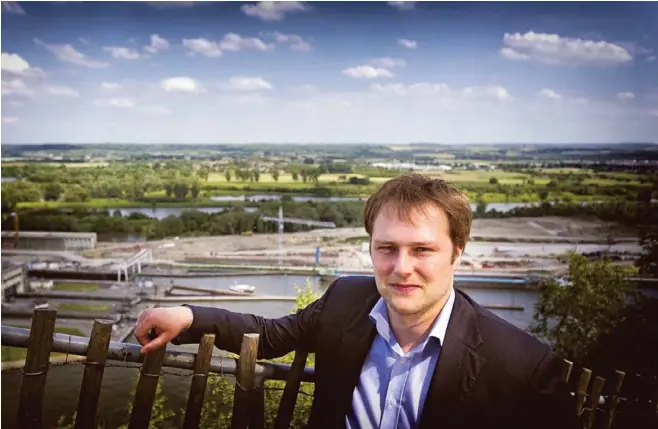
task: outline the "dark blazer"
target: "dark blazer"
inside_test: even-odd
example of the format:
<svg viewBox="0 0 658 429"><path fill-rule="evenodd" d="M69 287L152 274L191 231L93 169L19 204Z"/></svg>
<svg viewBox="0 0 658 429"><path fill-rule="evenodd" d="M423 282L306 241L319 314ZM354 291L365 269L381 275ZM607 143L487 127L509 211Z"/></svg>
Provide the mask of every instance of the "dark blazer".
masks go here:
<svg viewBox="0 0 658 429"><path fill-rule="evenodd" d="M432 379L420 420L420 429L438 428L569 429L581 427L577 419L575 403L562 380L562 361L538 340L481 307L462 291L456 289L456 296L444 343ZM373 278L355 276L341 278L332 283L321 298L295 314L276 319L270 319L214 308L190 306L195 318L190 328L171 342L175 344L198 343L203 333L215 333L217 348L239 354L243 333L256 333L260 334L258 359L280 357L296 349L302 349L315 354L315 391L309 424L309 428L345 428L346 414L350 411L353 392L359 380L360 372L377 331L367 315L380 297Z"/></svg>

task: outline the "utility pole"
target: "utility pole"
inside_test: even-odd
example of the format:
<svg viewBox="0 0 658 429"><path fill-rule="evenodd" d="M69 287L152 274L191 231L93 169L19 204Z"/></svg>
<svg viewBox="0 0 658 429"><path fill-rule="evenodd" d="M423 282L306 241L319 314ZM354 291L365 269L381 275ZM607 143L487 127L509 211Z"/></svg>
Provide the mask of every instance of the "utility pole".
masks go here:
<svg viewBox="0 0 658 429"><path fill-rule="evenodd" d="M282 258L283 254L283 244L284 224L282 206L279 206L278 217L278 247L279 263L279 267L281 267L283 262Z"/></svg>

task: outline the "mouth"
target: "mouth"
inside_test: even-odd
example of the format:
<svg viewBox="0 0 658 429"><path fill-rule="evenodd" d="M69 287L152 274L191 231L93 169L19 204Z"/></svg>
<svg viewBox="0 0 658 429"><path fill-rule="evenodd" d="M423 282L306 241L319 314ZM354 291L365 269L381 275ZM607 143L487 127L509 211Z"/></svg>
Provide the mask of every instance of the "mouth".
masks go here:
<svg viewBox="0 0 658 429"><path fill-rule="evenodd" d="M411 284L407 284L395 283L390 285L392 289L400 293L405 294L409 294L414 292L415 290L420 289L420 285Z"/></svg>

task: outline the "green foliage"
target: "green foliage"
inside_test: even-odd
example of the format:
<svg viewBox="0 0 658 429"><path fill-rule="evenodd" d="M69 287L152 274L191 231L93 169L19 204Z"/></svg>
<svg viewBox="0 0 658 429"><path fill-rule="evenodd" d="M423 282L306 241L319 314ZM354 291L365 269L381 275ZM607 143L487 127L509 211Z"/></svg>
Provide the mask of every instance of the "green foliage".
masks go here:
<svg viewBox="0 0 658 429"><path fill-rule="evenodd" d="M569 257L569 269L567 277L562 281L552 279L542 282L533 318L529 331L541 338L547 339L556 352L564 358L579 362L595 347L598 341L624 322L624 311L630 303L637 299L638 293L634 284L629 281L629 276L636 271L632 268L619 266L606 259L591 261L579 254L573 252Z"/></svg>

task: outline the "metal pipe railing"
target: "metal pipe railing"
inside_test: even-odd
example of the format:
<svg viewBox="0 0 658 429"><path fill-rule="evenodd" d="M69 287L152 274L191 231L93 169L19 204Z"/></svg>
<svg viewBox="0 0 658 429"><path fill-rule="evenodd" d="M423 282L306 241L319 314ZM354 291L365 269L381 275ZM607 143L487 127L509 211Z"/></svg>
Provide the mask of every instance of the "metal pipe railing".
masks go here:
<svg viewBox="0 0 658 429"><path fill-rule="evenodd" d="M52 352L65 353L76 356L86 356L88 351L89 338L65 334L55 333L53 337ZM139 344L110 341L107 357L108 360L135 363L143 363L145 356L140 353L141 346ZM289 364L266 362L257 362L255 370L256 378L286 381L291 368ZM30 334L30 329L1 325L1 342L3 346L27 348ZM188 352L166 350L162 366L166 367L190 370L194 369L196 354ZM211 356L209 372L226 375L237 375L237 359L220 356ZM314 368L306 367L301 381L314 382Z"/></svg>

